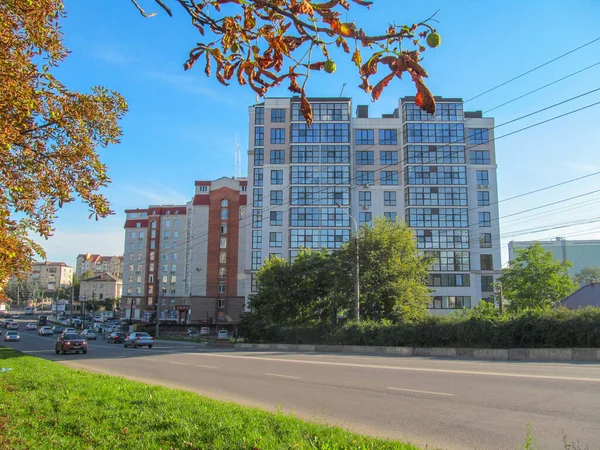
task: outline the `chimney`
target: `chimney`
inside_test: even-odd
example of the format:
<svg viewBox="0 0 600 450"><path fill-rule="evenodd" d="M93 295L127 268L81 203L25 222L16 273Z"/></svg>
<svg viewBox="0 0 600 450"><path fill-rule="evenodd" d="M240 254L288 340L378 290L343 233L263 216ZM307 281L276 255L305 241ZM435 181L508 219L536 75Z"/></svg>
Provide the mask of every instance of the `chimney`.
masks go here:
<svg viewBox="0 0 600 450"><path fill-rule="evenodd" d="M368 105L358 105L356 110L356 114L357 118L368 118Z"/></svg>

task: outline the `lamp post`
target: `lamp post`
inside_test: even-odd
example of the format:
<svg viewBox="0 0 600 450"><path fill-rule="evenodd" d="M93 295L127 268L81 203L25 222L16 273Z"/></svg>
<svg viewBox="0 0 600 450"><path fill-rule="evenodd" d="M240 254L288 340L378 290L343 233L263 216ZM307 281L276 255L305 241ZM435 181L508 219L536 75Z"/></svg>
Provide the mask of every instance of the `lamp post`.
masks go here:
<svg viewBox="0 0 600 450"><path fill-rule="evenodd" d="M357 323L360 319L360 305L359 301L360 295L360 283L359 279L360 271L359 244L359 229L358 224L355 218L349 213L338 203L335 205L345 214L351 219L355 226L355 231L356 231L354 240L355 244L355 281L354 285L355 297L354 301L355 305L354 314L354 318Z"/></svg>

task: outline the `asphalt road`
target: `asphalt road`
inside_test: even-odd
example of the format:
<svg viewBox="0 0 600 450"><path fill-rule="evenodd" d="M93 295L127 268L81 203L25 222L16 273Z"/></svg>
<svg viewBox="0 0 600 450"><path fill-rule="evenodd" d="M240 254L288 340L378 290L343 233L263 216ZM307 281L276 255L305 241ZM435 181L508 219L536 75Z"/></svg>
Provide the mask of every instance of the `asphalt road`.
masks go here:
<svg viewBox="0 0 600 450"><path fill-rule="evenodd" d="M600 449L600 364L565 363L489 362L427 358L406 358L393 356L312 354L289 352L257 352L211 349L192 344L158 341L152 349L133 349L100 341L90 341L88 355L55 355L53 349L54 338L37 336L37 332L25 331L22 320L20 343L0 343L75 368L90 370L193 391L211 397L259 407L271 411L282 410L310 420L337 424L357 432L384 437L403 439L432 448L455 449L523 449L529 423L538 449L565 449L563 439L566 434L568 442L579 441L580 448Z"/></svg>

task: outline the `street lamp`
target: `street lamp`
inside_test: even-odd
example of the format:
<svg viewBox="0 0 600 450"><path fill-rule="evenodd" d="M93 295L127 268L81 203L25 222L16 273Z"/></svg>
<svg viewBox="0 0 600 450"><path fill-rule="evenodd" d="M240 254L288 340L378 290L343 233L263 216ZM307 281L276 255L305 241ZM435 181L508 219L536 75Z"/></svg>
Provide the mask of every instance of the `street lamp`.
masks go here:
<svg viewBox="0 0 600 450"><path fill-rule="evenodd" d="M345 214L351 219L355 226L355 231L356 231L354 240L355 242L355 282L354 286L355 294L354 304L355 302L354 318L357 323L360 319L360 305L359 301L360 295L360 283L359 279L360 271L359 248L359 227L357 222L355 218L349 213L338 203L335 205Z"/></svg>

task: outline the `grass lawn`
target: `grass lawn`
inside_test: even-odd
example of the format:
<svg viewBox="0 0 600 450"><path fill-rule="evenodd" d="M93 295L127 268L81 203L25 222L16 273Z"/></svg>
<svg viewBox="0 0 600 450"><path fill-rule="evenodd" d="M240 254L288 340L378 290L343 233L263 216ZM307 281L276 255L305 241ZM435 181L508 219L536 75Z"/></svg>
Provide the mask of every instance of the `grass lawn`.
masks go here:
<svg viewBox="0 0 600 450"><path fill-rule="evenodd" d="M414 446L404 443L374 439L354 434L335 427L305 422L287 415L267 413L261 410L213 400L187 392L149 385L120 378L71 369L50 361L25 355L11 349L0 347L0 368L14 369L0 374L0 449L225 449L272 450L295 449L391 449L418 450Z"/></svg>

